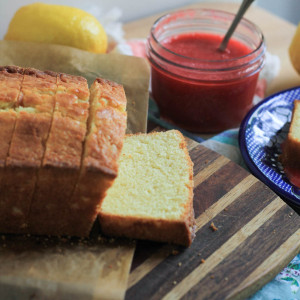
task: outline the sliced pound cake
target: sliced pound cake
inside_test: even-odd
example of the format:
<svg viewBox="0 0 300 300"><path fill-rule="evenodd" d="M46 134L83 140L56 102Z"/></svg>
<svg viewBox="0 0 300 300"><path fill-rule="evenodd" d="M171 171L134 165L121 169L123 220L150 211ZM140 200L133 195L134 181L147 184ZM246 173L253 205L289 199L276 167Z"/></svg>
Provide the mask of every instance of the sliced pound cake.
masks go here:
<svg viewBox="0 0 300 300"><path fill-rule="evenodd" d="M286 139L282 145L282 155L280 156L280 160L284 167L284 171L287 176L292 183L300 188L300 100L295 100L294 105L291 122L288 135Z"/></svg>
<svg viewBox="0 0 300 300"><path fill-rule="evenodd" d="M126 127L126 97L122 86L104 79L96 79L91 88L91 95L86 79L82 77L27 68L9 66L0 68L0 136L2 140L0 148L0 233L22 233L48 235L57 235L88 236L92 226L97 217L100 201L105 195L106 190L112 183L118 172L118 160L121 150Z"/></svg>
<svg viewBox="0 0 300 300"><path fill-rule="evenodd" d="M84 149L82 160L82 165L78 182L73 193L69 207L70 216L78 221L73 225L72 230L73 234L84 236L88 234L94 221L97 217L101 201L105 197L107 189L112 185L118 173L118 161L121 151L125 134L127 114L126 113L126 98L123 86L108 80L97 78L91 86L90 109L90 114L88 122L88 132L85 140Z"/></svg>
<svg viewBox="0 0 300 300"><path fill-rule="evenodd" d="M184 138L179 131L171 130L166 132L134 135L130 135L125 138L120 160L119 174L113 185L109 190L102 203L99 216L99 220L103 234L172 243L189 246L192 241L194 233L193 188L193 165L189 156Z"/></svg>

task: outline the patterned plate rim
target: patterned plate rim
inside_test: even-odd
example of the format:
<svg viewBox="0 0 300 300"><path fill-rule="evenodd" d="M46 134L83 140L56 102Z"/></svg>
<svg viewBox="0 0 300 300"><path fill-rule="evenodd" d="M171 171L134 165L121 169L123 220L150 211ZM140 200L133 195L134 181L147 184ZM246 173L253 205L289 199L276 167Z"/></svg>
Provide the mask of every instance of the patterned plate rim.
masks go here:
<svg viewBox="0 0 300 300"><path fill-rule="evenodd" d="M263 100L254 106L247 114L241 123L239 131L239 137L238 137L241 154L244 160L246 165L252 174L265 184L286 201L300 208L300 199L285 191L277 185L270 179L258 168L256 164L252 159L248 151L246 140L246 131L249 121L253 115L263 106L264 106L270 102L277 100L275 98L282 94L290 92L295 90L299 90L300 86L295 87L280 91L267 97Z"/></svg>

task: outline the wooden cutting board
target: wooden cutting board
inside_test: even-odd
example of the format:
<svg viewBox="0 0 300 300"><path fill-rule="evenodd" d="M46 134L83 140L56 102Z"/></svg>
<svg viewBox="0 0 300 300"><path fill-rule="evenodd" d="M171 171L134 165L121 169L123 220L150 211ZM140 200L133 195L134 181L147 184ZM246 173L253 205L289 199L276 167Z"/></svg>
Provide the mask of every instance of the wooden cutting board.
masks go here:
<svg viewBox="0 0 300 300"><path fill-rule="evenodd" d="M163 244L138 241L133 261L126 294L126 299L228 299L242 299L252 294L273 278L300 251L300 217L280 198L261 182L245 170L228 159L190 140L188 144L190 155L194 163L194 205L197 228L196 238L191 246L187 249Z"/></svg>
<svg viewBox="0 0 300 300"><path fill-rule="evenodd" d="M124 299L152 299L240 299L249 296L274 277L296 254L300 248L300 217L275 194L268 188L245 170L226 158L190 140L188 144L191 157L194 163L194 206L197 225L196 237L191 247L187 248L139 240L136 245L132 241L116 239L99 239L99 228L95 227L90 238L86 240L53 238L28 236L0 236L0 299Z"/></svg>

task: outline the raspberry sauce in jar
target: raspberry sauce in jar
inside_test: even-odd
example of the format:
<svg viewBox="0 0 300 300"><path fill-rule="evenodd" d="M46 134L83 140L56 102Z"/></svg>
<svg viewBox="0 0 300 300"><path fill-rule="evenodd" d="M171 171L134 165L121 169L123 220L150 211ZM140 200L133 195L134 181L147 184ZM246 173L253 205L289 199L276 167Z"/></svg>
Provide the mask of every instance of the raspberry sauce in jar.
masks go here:
<svg viewBox="0 0 300 300"><path fill-rule="evenodd" d="M264 63L265 48L263 35L255 25L244 19L237 28L225 51L219 51L218 48L227 29L232 21L234 15L224 12L212 10L185 10L166 15L157 20L152 27L147 46L147 54L151 67L151 93L159 108L162 117L185 129L195 132L208 133L213 133L238 126L248 111L253 105L253 99L259 73Z"/></svg>

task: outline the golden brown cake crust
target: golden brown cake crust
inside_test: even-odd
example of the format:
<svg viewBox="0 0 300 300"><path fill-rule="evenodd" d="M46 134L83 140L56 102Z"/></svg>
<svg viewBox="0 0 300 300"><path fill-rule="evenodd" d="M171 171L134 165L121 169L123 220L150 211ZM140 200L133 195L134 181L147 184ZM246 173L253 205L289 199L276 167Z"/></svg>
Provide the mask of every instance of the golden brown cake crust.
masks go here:
<svg viewBox="0 0 300 300"><path fill-rule="evenodd" d="M87 80L84 78L80 76L76 76L68 74L60 73L59 80L59 85L62 89L66 89L70 94L74 94L75 95L80 99L88 99L90 95L89 89L87 89Z"/></svg>
<svg viewBox="0 0 300 300"><path fill-rule="evenodd" d="M19 104L19 98L21 86L21 83L23 79L23 75L24 69L22 68L17 67L13 66L7 66L5 67L0 67L0 109L13 108L17 107Z"/></svg>
<svg viewBox="0 0 300 300"><path fill-rule="evenodd" d="M38 179L30 211L29 220L29 229L31 233L38 234L42 234L46 232L53 235L59 235L64 234L71 235L74 219L70 220L68 211L70 204L70 199L80 172L83 144L86 134L89 103L89 91L87 81L82 77L74 76L60 73L57 82L57 92L55 96L55 107L51 127L41 168L38 174ZM51 202L47 201L51 198Z"/></svg>
<svg viewBox="0 0 300 300"><path fill-rule="evenodd" d="M91 99L90 116L88 122L88 132L86 137L80 176L72 197L71 214L80 220L80 215L84 216L73 229L74 234L78 235L85 236L89 233L99 211L99 206L106 193L106 191L112 184L117 174L118 165L117 163L123 144L126 127L126 98L124 90L122 86L111 81L97 78L91 87Z"/></svg>
<svg viewBox="0 0 300 300"><path fill-rule="evenodd" d="M10 145L5 165L5 175L2 184L4 192L3 193L4 201L7 203L13 199L17 213L14 217L15 225L6 229L6 231L15 233L22 232L26 229L27 219L31 204L31 200L35 187L37 173L41 165L42 158L44 154L46 141L50 128L54 104L53 92L55 94L56 78L35 69L25 69L23 76L18 104L16 111L17 115ZM19 219L19 223L15 220Z"/></svg>
<svg viewBox="0 0 300 300"><path fill-rule="evenodd" d="M21 111L18 116L12 140L9 151L9 156L7 157L6 164L7 167L13 165L29 166L33 167L37 169L40 167L42 158L44 153L44 145L50 128L51 116L47 114L29 113L25 111Z"/></svg>
<svg viewBox="0 0 300 300"><path fill-rule="evenodd" d="M23 74L24 70L22 67L16 66L0 66L0 72L3 72L11 74L17 74L15 73Z"/></svg>
<svg viewBox="0 0 300 300"><path fill-rule="evenodd" d="M1 141L0 146L0 168L4 168L7 155L13 131L16 118L16 112L12 110L8 110L10 111L0 111L0 129L1 127L0 137Z"/></svg>
<svg viewBox="0 0 300 300"><path fill-rule="evenodd" d="M0 167L4 167L9 147L11 140L15 122L17 115L13 108L17 106L19 101L19 98L23 76L23 69L18 67L12 66L8 66L6 67L0 67L0 129L1 127L0 136L1 141L0 150Z"/></svg>
<svg viewBox="0 0 300 300"><path fill-rule="evenodd" d="M98 130L92 130L89 127L89 134L86 141L86 151L84 159L84 167L95 171L98 169L101 171L116 175L118 167L118 158L123 145L123 140L125 132L127 116L125 111L126 107L126 97L125 92L122 86L118 84L105 79L97 78L91 88L91 93L99 93L98 98L106 99L106 101L96 108L94 114L97 114L97 119L95 119L95 127L100 129Z"/></svg>
<svg viewBox="0 0 300 300"><path fill-rule="evenodd" d="M23 76L24 69L13 66L6 66L4 67L0 67L0 124L1 128L0 135L1 142L0 151L0 191L1 189L0 198L0 227L3 232L13 232L21 226L24 222L24 216L22 213L27 207L27 203L23 204L22 199L17 198L5 199L5 183L7 178L8 182L18 182L18 174L13 174L12 178L8 179L12 175L5 171L5 166L10 146L17 117L17 113L13 109L19 105L19 98Z"/></svg>
<svg viewBox="0 0 300 300"><path fill-rule="evenodd" d="M122 138L126 125L126 114L111 107L105 107L97 111L97 115L99 119L95 121L95 125L99 128L101 128L101 135L98 130L90 134L90 135L86 142L86 156L84 159L84 167L96 171L97 169L103 172L107 172L116 176L118 168L118 158L123 145Z"/></svg>
<svg viewBox="0 0 300 300"><path fill-rule="evenodd" d="M99 220L102 232L106 235L111 236L127 237L129 238L147 240L176 244L186 246L190 246L192 242L193 230L189 216L186 221L178 222L180 221L159 220L131 217L124 217L115 215L101 214Z"/></svg>

